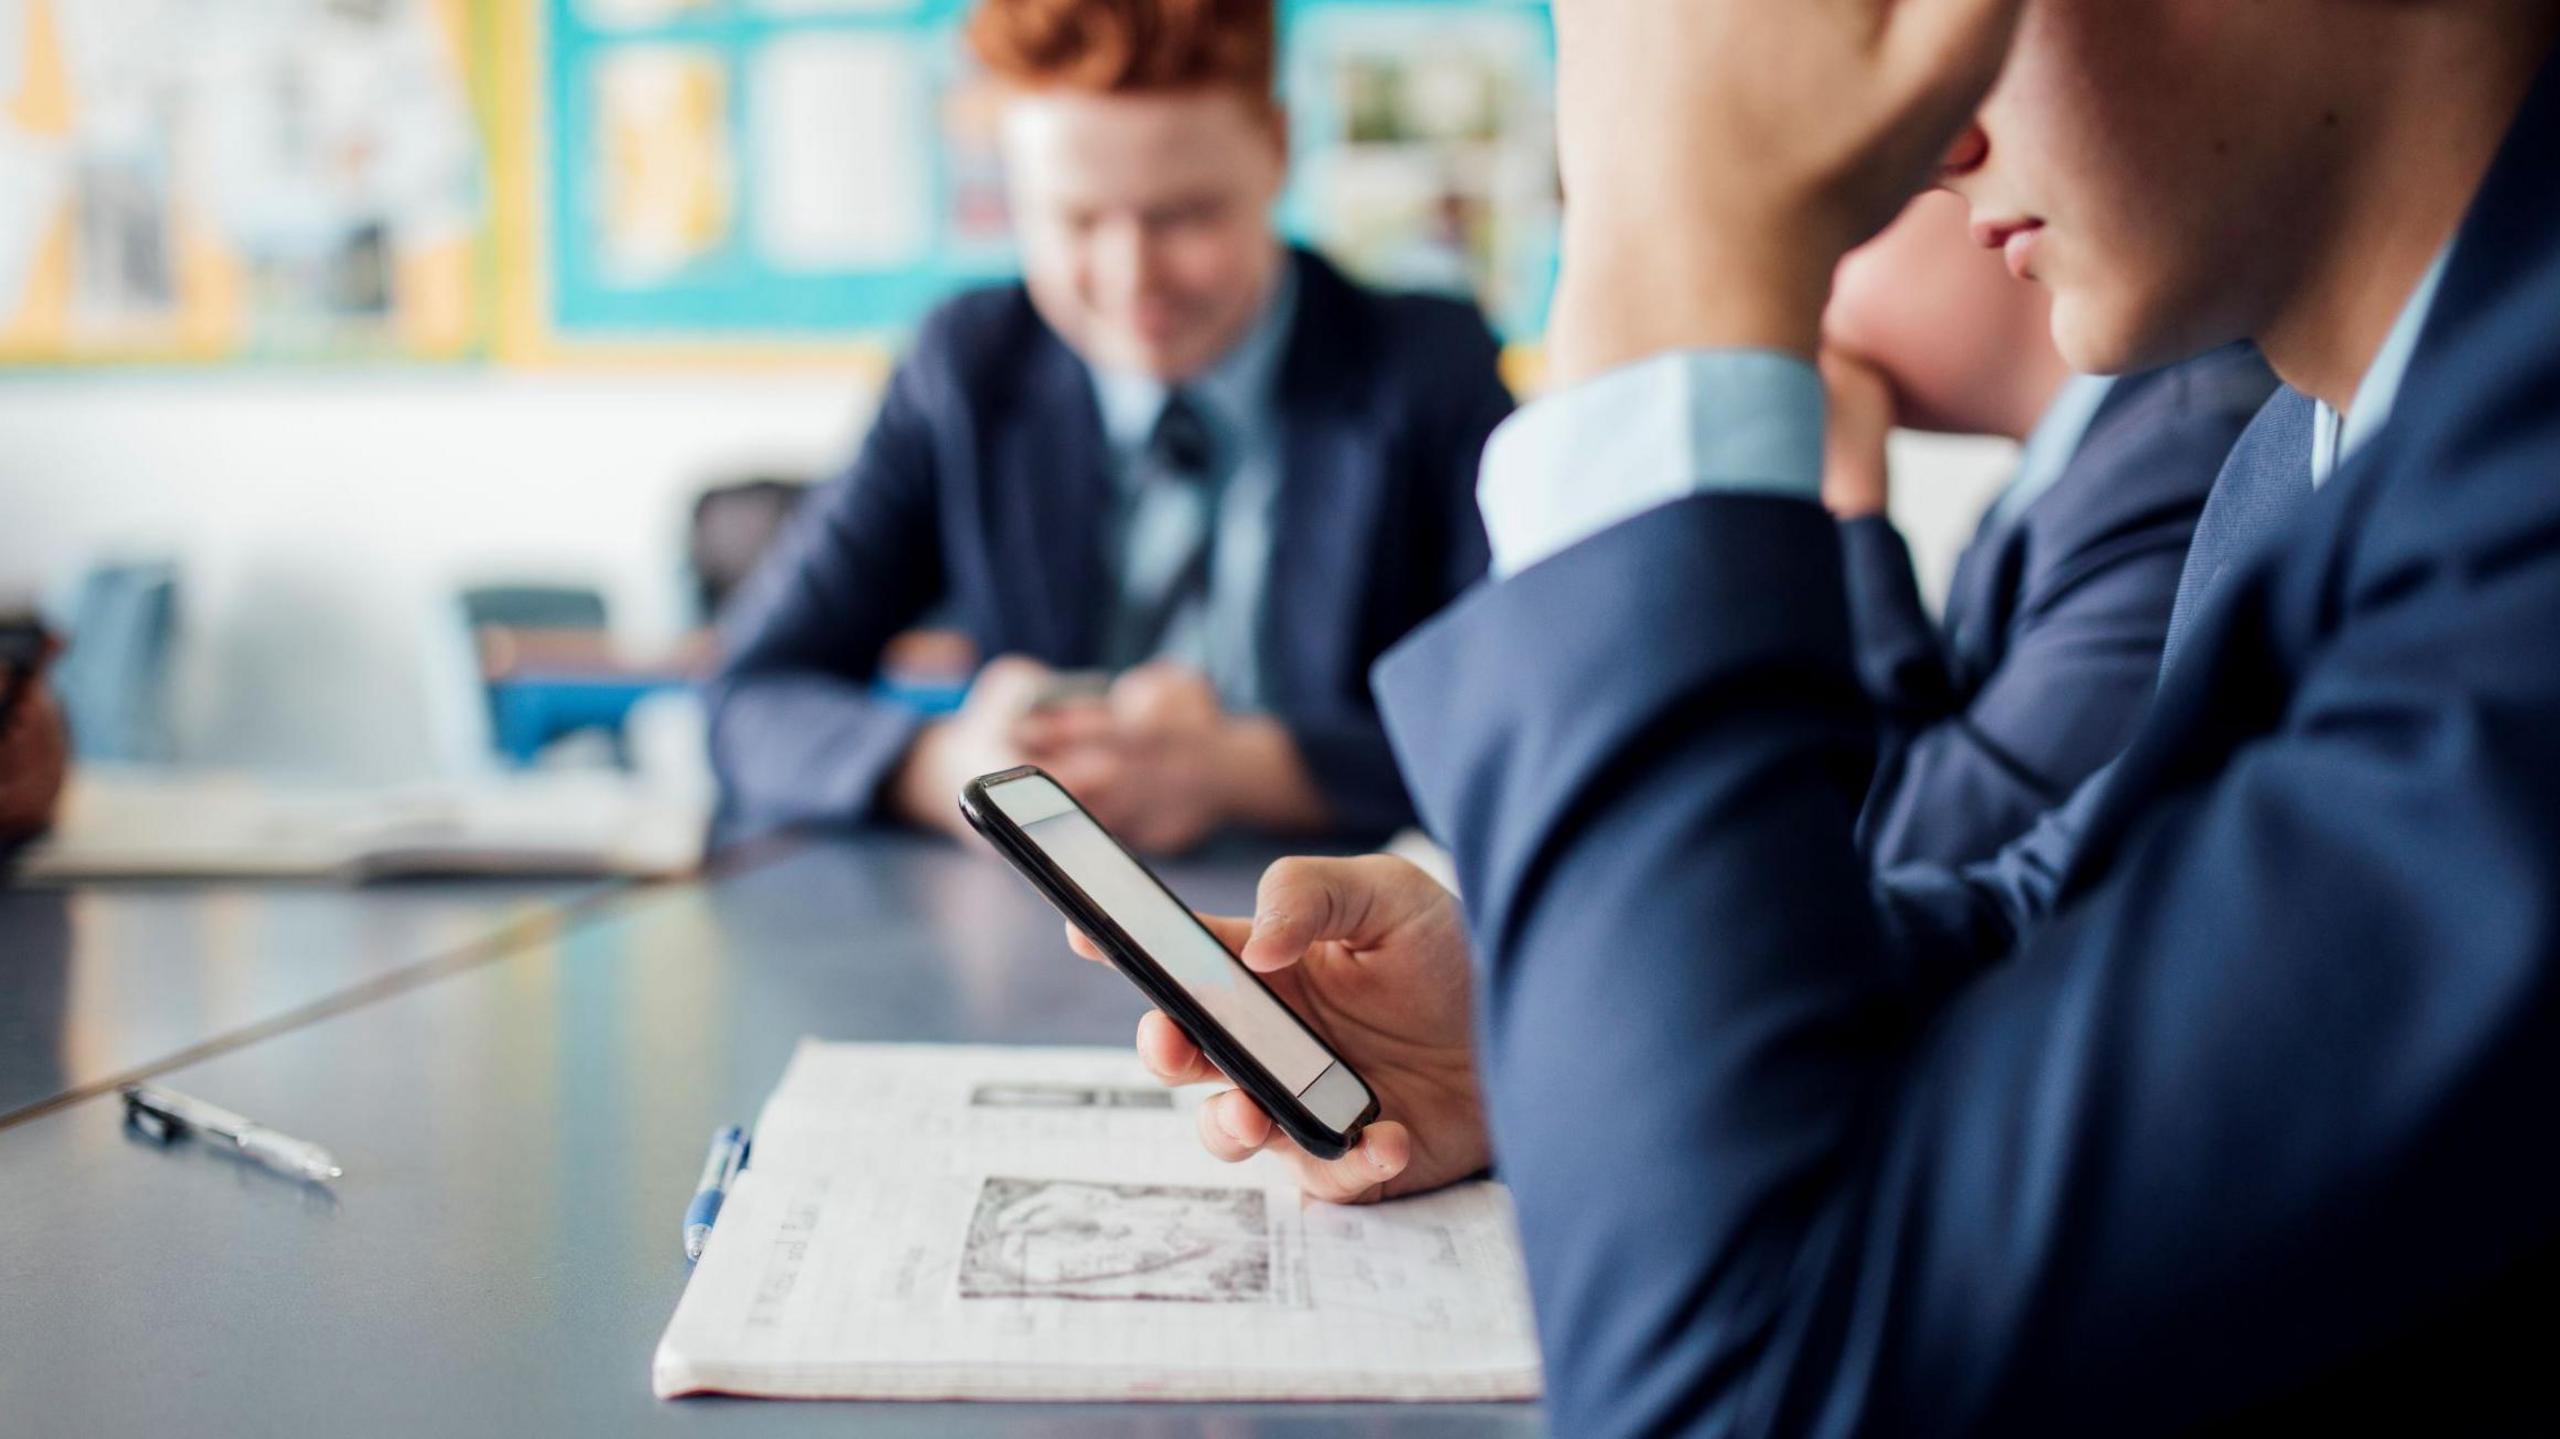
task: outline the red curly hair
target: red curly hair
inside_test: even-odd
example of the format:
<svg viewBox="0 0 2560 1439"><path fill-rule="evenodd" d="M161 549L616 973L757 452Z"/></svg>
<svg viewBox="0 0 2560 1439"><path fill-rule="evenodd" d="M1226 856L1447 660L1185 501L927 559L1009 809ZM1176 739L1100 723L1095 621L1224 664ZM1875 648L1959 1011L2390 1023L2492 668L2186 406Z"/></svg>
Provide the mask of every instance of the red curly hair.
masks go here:
<svg viewBox="0 0 2560 1439"><path fill-rule="evenodd" d="M1270 97L1276 44L1273 0L983 0L967 25L967 40L982 65L1005 82L1028 89L1063 89L1096 93L1135 93L1230 88L1262 101Z"/></svg>

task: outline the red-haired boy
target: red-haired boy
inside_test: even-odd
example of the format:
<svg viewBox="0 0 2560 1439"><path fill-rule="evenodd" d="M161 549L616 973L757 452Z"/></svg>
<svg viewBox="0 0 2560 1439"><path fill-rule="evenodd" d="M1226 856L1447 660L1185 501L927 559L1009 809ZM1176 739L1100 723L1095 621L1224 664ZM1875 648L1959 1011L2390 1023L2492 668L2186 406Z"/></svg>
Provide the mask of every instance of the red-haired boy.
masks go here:
<svg viewBox="0 0 2560 1439"><path fill-rule="evenodd" d="M1043 764L1136 845L1176 851L1229 823L1280 831L1384 830L1411 814L1366 685L1371 661L1480 574L1487 556L1472 490L1483 441L1510 408L1484 321L1463 303L1368 292L1275 234L1271 212L1285 179L1286 127L1271 92L1275 27L1269 0L987 0L968 27L973 50L1006 90L1002 135L1025 281L957 298L926 321L853 467L814 501L732 615L730 661L714 687L712 745L731 830L892 817L953 829L957 788L970 775L1028 761ZM966 630L990 661L956 716L927 721L871 694L882 644L931 612ZM1072 697L1065 671L1112 673L1108 688Z"/></svg>

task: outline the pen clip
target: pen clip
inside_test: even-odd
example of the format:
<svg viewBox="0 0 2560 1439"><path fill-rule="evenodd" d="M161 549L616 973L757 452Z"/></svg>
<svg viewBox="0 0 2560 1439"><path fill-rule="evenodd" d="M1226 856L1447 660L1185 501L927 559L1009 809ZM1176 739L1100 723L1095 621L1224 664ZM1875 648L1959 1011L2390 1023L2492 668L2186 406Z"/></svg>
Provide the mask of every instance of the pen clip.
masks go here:
<svg viewBox="0 0 2560 1439"><path fill-rule="evenodd" d="M129 1129L155 1144L165 1146L186 1135L190 1128L177 1117L151 1104L139 1087L128 1085L121 1090L125 1111L125 1123Z"/></svg>

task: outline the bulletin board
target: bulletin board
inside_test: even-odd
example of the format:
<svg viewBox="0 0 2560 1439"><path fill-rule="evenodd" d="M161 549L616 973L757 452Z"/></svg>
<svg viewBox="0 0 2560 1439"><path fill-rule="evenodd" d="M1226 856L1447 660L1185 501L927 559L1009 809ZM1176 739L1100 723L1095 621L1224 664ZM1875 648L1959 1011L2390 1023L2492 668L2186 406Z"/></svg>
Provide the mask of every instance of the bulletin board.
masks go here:
<svg viewBox="0 0 2560 1439"><path fill-rule="evenodd" d="M0 0L0 361L21 363L282 358L458 359L481 353L489 302L486 280L487 167L472 75L474 0Z"/></svg>
<svg viewBox="0 0 2560 1439"><path fill-rule="evenodd" d="M822 337L900 329L953 288L1010 272L1000 196L968 163L978 145L952 39L962 9L957 3L883 4L869 0L544 0L550 17L548 211L552 321L562 335L581 339L698 337Z"/></svg>
<svg viewBox="0 0 2560 1439"><path fill-rule="evenodd" d="M543 0L544 232L548 338L571 345L819 341L851 335L896 336L952 291L1015 272L996 146L994 97L958 39L966 0ZM1555 265L1556 195L1551 135L1552 41L1545 5L1514 0L1285 0L1281 92L1292 116L1293 182L1282 223L1377 283L1476 295L1509 338L1537 335Z"/></svg>
<svg viewBox="0 0 2560 1439"><path fill-rule="evenodd" d="M277 361L714 362L775 356L878 359L945 295L1014 273L991 92L958 39L968 0L0 0L0 364ZM1556 264L1551 27L1538 0L1282 0L1282 97L1290 111L1294 169L1281 223L1374 283L1475 295L1508 340L1535 341Z"/></svg>

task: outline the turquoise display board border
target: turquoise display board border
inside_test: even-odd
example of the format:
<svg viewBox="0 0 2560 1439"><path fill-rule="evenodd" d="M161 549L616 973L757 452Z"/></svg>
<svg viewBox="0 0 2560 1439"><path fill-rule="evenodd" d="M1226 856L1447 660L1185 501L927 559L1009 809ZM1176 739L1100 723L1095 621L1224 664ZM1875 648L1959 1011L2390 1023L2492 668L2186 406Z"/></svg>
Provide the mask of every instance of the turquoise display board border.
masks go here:
<svg viewBox="0 0 2560 1439"><path fill-rule="evenodd" d="M743 0L724 0L702 13L642 28L600 28L583 16L577 0L545 0L545 107L549 115L543 167L550 331L568 342L802 341L906 333L933 304L959 289L1012 274L1009 257L957 252L938 228L924 263L893 269L797 273L764 265L754 253L755 175L743 159L731 167L732 222L723 245L672 274L627 284L600 270L594 88L601 65L615 53L638 47L677 47L717 58L726 75L727 120L733 141L744 141L752 122L745 85L749 58L770 42L831 32L902 38L935 68L932 82L919 88L915 134L938 136L941 84L961 62L958 33L968 0L916 0L911 5L805 14L763 14ZM1284 0L1283 34L1317 11L1495 9L1534 15L1541 37L1550 37L1545 4L1524 0ZM1542 328L1554 250L1546 244L1525 257L1531 272L1509 277L1523 300L1494 319L1508 340L1533 340ZM1324 96L1295 94L1284 63L1284 98L1300 118L1300 134L1323 133ZM945 223L948 179L937 150L930 165L937 228ZM1302 235L1307 228L1308 202L1294 192L1281 207L1283 227ZM1541 61L1551 67L1551 38Z"/></svg>

